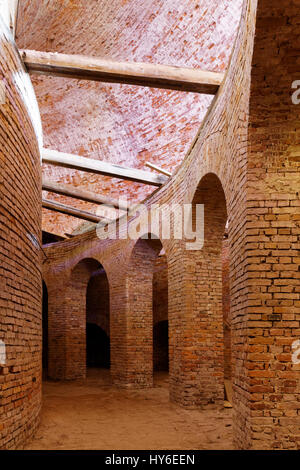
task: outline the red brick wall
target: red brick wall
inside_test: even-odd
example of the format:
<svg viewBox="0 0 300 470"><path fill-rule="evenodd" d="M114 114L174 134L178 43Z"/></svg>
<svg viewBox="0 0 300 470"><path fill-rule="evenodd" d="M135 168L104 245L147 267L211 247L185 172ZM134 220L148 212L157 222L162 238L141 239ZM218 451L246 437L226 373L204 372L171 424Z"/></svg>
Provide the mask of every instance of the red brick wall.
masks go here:
<svg viewBox="0 0 300 470"><path fill-rule="evenodd" d="M231 328L230 305L230 284L229 280L230 278L229 269L230 259L229 246L227 238L224 238L222 245L222 294L223 314L223 318L224 326L223 324L224 338L224 379L231 380L232 369L231 340Z"/></svg>
<svg viewBox="0 0 300 470"><path fill-rule="evenodd" d="M41 313L41 252L39 246L41 242L41 179L40 158L37 137L33 125L39 126L39 115L35 102L29 97L33 92L25 74L10 35L0 19L0 79L5 88L5 103L0 105L0 284L0 340L6 344L6 364L0 364L0 448L5 449L20 448L36 429L38 423L41 403L41 350L42 344ZM26 108L30 99L30 109Z"/></svg>
<svg viewBox="0 0 300 470"><path fill-rule="evenodd" d="M290 0L274 1L260 0L258 4L256 31L252 64L249 119L247 177L248 181L246 213L247 225L243 234L247 251L240 276L245 279L243 288L247 296L246 317L235 317L234 321L239 323L239 338L235 337L235 342L239 345L240 353L236 359L240 373L238 397L242 413L238 416L241 432L235 436L238 443L250 448L281 448L291 449L300 448L300 366L292 363L292 343L300 337L299 250L300 233L299 196L300 183L299 152L300 133L299 126L299 107L293 104L291 98L291 83L299 78L299 61L300 37L299 33L300 11L298 2Z"/></svg>

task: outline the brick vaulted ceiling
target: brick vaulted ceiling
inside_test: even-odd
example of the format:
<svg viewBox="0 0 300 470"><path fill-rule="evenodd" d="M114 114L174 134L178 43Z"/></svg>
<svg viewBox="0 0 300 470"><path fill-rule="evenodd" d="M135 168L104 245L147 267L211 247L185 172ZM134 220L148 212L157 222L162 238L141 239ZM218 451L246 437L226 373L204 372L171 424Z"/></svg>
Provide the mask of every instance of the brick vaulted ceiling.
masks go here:
<svg viewBox="0 0 300 470"><path fill-rule="evenodd" d="M242 0L21 0L17 33L17 43L20 48L82 54L121 61L144 62L193 67L219 72L226 71L240 18ZM150 161L172 172L183 159L204 117L211 100L211 96L114 84L108 84L41 76L31 76L40 107L44 136L44 146L61 151L146 170L145 162ZM152 187L68 169L43 165L43 175L57 182L67 183L112 197L126 196L130 201L140 201L153 191ZM58 234L70 233L82 224L80 220L43 209L43 229ZM98 206L66 197L44 193L45 197L95 213Z"/></svg>

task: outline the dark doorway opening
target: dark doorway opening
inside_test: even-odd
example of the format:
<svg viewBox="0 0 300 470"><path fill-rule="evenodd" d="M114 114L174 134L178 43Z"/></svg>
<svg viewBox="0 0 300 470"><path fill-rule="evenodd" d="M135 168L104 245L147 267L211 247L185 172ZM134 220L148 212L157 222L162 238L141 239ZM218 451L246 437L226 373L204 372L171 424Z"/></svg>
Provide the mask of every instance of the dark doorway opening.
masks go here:
<svg viewBox="0 0 300 470"><path fill-rule="evenodd" d="M103 368L110 369L110 342L109 338L104 330L97 325L92 323L87 323L86 333L87 349L87 367L99 368Z"/></svg>
<svg viewBox="0 0 300 470"><path fill-rule="evenodd" d="M86 364L88 368L99 368L110 369L110 338L109 333L110 329L109 324L109 286L107 277L105 271L101 265L97 270L93 272L87 286L86 301Z"/></svg>
<svg viewBox="0 0 300 470"><path fill-rule="evenodd" d="M153 332L153 361L154 371L169 371L169 352L168 329L168 321L164 320L159 322L154 325Z"/></svg>

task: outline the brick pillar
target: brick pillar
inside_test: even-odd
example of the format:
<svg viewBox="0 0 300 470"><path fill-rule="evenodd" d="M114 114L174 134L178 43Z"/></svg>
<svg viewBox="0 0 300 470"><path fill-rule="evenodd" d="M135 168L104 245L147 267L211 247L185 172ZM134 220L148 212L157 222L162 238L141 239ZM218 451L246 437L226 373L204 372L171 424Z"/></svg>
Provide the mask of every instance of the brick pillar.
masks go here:
<svg viewBox="0 0 300 470"><path fill-rule="evenodd" d="M161 248L161 243L156 240L139 240L134 247L129 263L123 276L112 280L111 303L111 371L114 383L120 386L127 387L141 388L153 386L153 274L156 258Z"/></svg>
<svg viewBox="0 0 300 470"><path fill-rule="evenodd" d="M48 297L48 373L48 377L54 380L62 380L66 379L66 359L65 355L66 345L66 339L65 335L66 325L66 280L58 277L51 278L47 281Z"/></svg>
<svg viewBox="0 0 300 470"><path fill-rule="evenodd" d="M250 96L249 117L247 185L244 189L246 199L243 211L244 220L240 226L244 228L239 232L241 260L233 278L234 290L234 321L237 329L234 337L235 361L238 374L234 388L234 398L237 404L235 415L235 442L238 447L256 449L300 449L300 364L296 364L297 357L293 356L295 342L300 339L299 246L300 239L299 212L300 207L299 194L300 183L299 162L299 105L294 105L291 98L293 81L299 79L299 71L294 60L298 57L300 12L294 1L272 1L260 0L258 4Z"/></svg>
<svg viewBox="0 0 300 470"><path fill-rule="evenodd" d="M169 311L170 349L172 360L170 367L170 389L171 399L185 406L196 406L222 402L224 398L224 356L223 333L222 292L222 274L221 251L226 219L226 207L224 193L220 182L215 175L209 174L202 179L194 197L194 204L204 204L205 222L205 240L203 250L187 251L184 243L179 244L171 250L169 265Z"/></svg>

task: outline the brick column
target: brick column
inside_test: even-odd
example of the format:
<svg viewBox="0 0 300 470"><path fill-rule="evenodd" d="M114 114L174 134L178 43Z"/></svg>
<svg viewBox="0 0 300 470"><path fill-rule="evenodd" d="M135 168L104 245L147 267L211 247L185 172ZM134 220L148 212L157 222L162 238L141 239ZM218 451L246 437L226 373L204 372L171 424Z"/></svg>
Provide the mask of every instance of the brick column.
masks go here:
<svg viewBox="0 0 300 470"><path fill-rule="evenodd" d="M204 204L204 245L202 249L187 251L185 243L174 245L170 255L169 286L169 311L170 347L172 362L170 369L171 399L185 406L197 406L211 403L220 404L224 399L224 351L223 328L222 295L222 271L221 252L226 220L226 206L224 193L219 179L211 173L202 178L195 194L193 202L195 208L197 204Z"/></svg>
<svg viewBox="0 0 300 470"><path fill-rule="evenodd" d="M141 388L153 386L153 274L156 258L161 248L161 243L156 240L139 240L134 247L130 260L123 275L112 280L111 303L111 371L114 383L120 386L127 387Z"/></svg>
<svg viewBox="0 0 300 470"><path fill-rule="evenodd" d="M258 4L251 84L249 116L247 183L244 188L245 202L238 236L241 241L239 269L235 270L233 281L234 289L234 321L236 325L234 339L235 361L238 374L234 388L234 397L237 404L235 422L235 442L238 447L256 449L300 449L300 364L296 364L293 346L300 337L299 249L300 233L299 193L300 185L299 160L299 116L300 106L292 103L292 82L299 79L299 68L296 64L297 51L300 47L299 36L300 13L294 1L272 1L260 0Z"/></svg>

